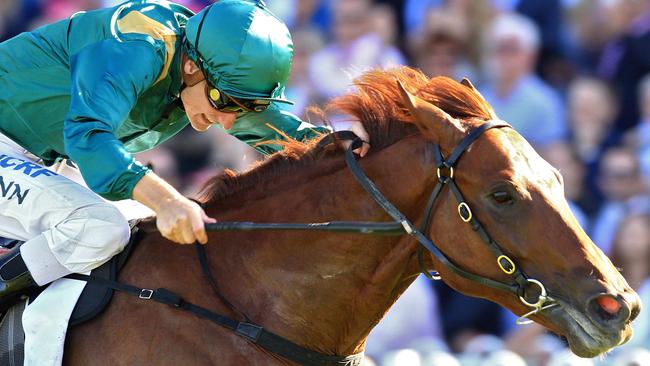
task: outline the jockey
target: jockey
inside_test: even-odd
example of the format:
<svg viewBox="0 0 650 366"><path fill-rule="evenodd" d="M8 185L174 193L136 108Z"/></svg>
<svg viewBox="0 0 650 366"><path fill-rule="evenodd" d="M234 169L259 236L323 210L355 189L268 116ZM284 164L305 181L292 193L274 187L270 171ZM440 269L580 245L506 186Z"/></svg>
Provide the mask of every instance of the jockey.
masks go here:
<svg viewBox="0 0 650 366"><path fill-rule="evenodd" d="M0 44L0 236L26 242L0 258L0 305L30 286L42 286L70 273L89 271L106 262L127 244L130 230L126 219L109 200L134 199L155 211L158 228L164 237L178 243L208 242L203 224L216 221L208 217L198 204L184 197L154 173L134 159L131 154L156 147L188 125L200 132L217 123L230 134L267 154L279 150L270 141L282 139L277 129L298 140L307 139L327 130L317 128L280 109L279 103L291 103L282 96L289 75L293 49L289 30L259 1L220 0L196 14L179 5L163 0L129 1L115 7L78 13L69 18L20 35ZM51 167L78 167L86 186L64 177ZM353 129L363 138L367 136L358 122Z"/></svg>

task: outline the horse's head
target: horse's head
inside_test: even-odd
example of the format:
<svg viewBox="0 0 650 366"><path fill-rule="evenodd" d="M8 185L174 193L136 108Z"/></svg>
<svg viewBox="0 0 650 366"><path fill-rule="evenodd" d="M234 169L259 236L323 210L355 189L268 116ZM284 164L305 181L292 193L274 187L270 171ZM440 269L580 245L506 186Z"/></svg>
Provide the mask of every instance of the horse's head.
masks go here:
<svg viewBox="0 0 650 366"><path fill-rule="evenodd" d="M433 267L441 274L444 281L461 292L495 301L521 316L535 309L525 303L535 303L543 289L549 293L546 302L540 303L530 318L567 338L573 352L584 357L593 357L625 342L632 337L631 322L640 312L640 300L608 258L594 244L579 225L570 210L564 195L561 174L538 155L522 136L510 127L488 129L467 146L454 168L452 179L468 206L459 208L459 194L446 183L433 208L428 235L454 264L478 277L472 279L458 274L432 256ZM403 103L424 139L439 146L447 158L471 132L496 116L467 79L462 84L437 78L410 94L399 83ZM464 115L452 102L464 99L464 108L480 102L483 113ZM516 291L505 291L486 286L479 278L495 280L504 284L512 284ZM478 230L468 216L486 230ZM436 171L432 171L431 180L437 181ZM501 253L490 248L492 241ZM449 90L432 90L431 85L439 89L443 87ZM496 258L503 253L510 259ZM447 178L452 173L445 167ZM538 285L526 279L537 280Z"/></svg>
<svg viewBox="0 0 650 366"><path fill-rule="evenodd" d="M640 304L638 297L605 255L598 249L580 227L571 212L563 193L561 174L541 158L535 151L517 132L510 128L495 128L487 131L469 146L456 166L454 178L473 214L500 248L527 277L539 281L557 305L532 315L533 319L567 338L573 351L580 356L595 356L628 340L632 334L630 323L639 312ZM440 203L435 209L429 234L456 265L484 278L495 279L504 283L515 283L508 266L500 265L484 239L462 221L457 209L458 202L449 190L441 196ZM470 131L485 123L487 119L458 120L433 104L405 92L404 100L424 138L439 145L448 156ZM531 310L517 295L493 289L463 277L436 263L436 267L441 273L444 280L461 292L490 299L521 315ZM471 93L480 98L478 93L468 81L456 88L466 88L459 93ZM537 285L524 288L524 292L538 292L542 289ZM538 294L523 293L524 301L529 296L535 298Z"/></svg>

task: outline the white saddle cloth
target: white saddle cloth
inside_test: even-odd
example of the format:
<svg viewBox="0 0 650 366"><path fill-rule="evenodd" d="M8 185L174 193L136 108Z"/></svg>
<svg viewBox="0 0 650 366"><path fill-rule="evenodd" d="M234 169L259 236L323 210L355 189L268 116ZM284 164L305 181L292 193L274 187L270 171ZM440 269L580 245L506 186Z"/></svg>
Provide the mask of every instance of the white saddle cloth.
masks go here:
<svg viewBox="0 0 650 366"><path fill-rule="evenodd" d="M25 366L58 366L62 365L64 343L70 317L78 299L82 292L87 282L62 278L51 283L33 302L28 305L23 313L22 321L25 334ZM135 201L126 200L114 202L128 220L152 216L152 211Z"/></svg>

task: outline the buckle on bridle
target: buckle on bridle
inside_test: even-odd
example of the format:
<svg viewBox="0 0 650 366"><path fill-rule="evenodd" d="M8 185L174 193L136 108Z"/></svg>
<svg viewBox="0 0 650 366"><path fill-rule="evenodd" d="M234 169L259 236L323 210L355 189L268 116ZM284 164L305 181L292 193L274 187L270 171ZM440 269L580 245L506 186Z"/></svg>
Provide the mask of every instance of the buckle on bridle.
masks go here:
<svg viewBox="0 0 650 366"><path fill-rule="evenodd" d="M141 289L141 291L138 297L141 299L143 299L148 300L152 298L154 291L151 289Z"/></svg>
<svg viewBox="0 0 650 366"><path fill-rule="evenodd" d="M471 209L469 207L466 202L460 202L457 209L460 217L463 222L469 222L472 220L473 216Z"/></svg>
<svg viewBox="0 0 650 366"><path fill-rule="evenodd" d="M498 265L503 272L509 275L514 273L516 269L516 267L514 263L509 257L505 255L502 255L497 258L497 261Z"/></svg>

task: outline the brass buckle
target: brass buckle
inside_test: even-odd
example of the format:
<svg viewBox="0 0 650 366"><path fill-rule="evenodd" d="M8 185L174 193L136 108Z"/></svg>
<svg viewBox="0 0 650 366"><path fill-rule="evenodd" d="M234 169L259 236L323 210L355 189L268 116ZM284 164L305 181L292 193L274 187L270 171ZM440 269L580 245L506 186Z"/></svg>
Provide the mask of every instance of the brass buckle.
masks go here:
<svg viewBox="0 0 650 366"><path fill-rule="evenodd" d="M473 217L472 211L469 207L466 202L460 202L457 208L458 212L458 213L462 221L466 222L466 223L471 221ZM467 216L464 216L463 211L464 213L463 209L464 207Z"/></svg>
<svg viewBox="0 0 650 366"><path fill-rule="evenodd" d="M516 267L514 263L509 257L505 255L502 255L497 258L497 263L501 270L505 273L509 275L514 273L516 269ZM501 262L502 258L504 260L510 264L511 268L510 270L507 270L503 264Z"/></svg>

